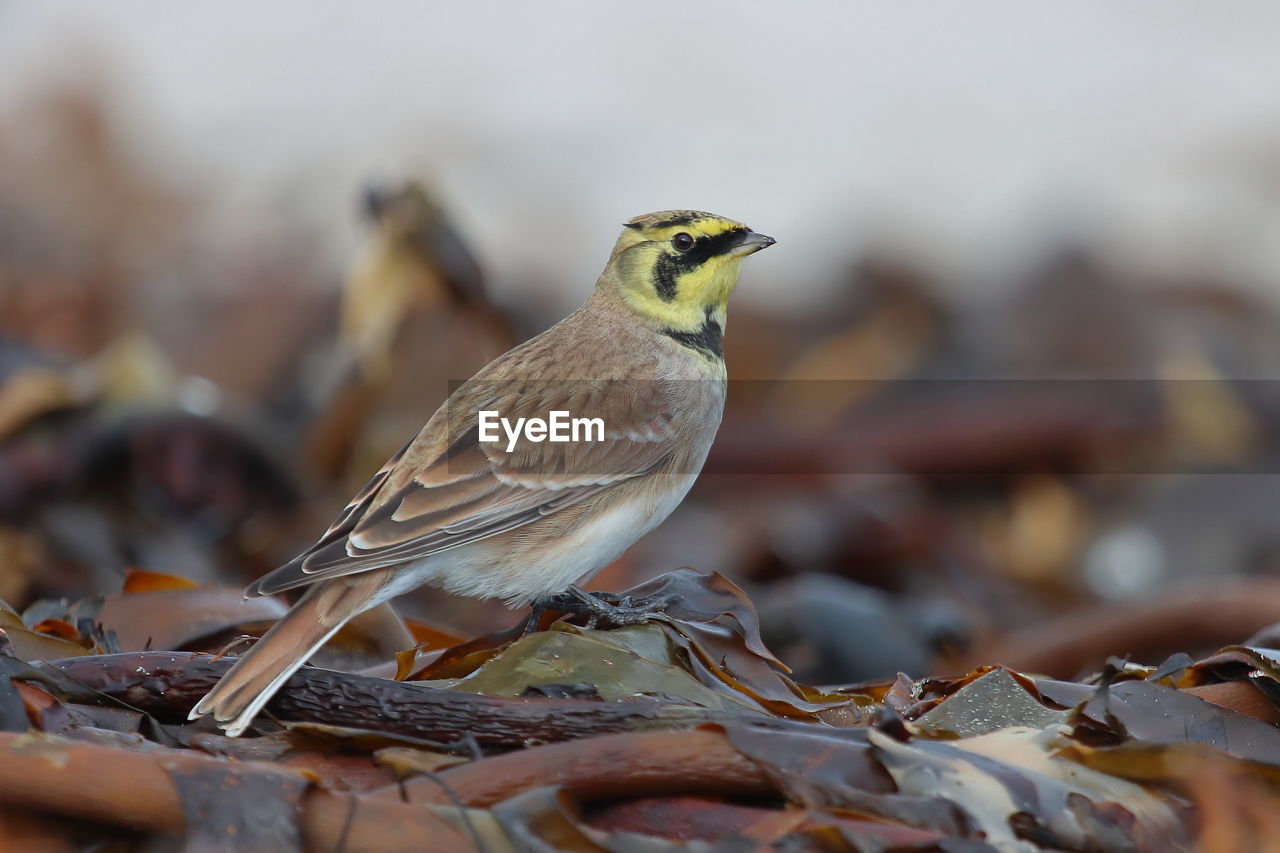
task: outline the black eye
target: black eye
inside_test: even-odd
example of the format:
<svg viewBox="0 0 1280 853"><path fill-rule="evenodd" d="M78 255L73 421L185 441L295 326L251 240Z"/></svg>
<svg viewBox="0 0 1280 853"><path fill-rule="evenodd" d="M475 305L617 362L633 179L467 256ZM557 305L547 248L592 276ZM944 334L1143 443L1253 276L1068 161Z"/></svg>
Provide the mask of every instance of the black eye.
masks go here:
<svg viewBox="0 0 1280 853"><path fill-rule="evenodd" d="M692 248L695 242L694 238L689 234L685 232L675 234L671 241L674 248L680 252L685 252Z"/></svg>

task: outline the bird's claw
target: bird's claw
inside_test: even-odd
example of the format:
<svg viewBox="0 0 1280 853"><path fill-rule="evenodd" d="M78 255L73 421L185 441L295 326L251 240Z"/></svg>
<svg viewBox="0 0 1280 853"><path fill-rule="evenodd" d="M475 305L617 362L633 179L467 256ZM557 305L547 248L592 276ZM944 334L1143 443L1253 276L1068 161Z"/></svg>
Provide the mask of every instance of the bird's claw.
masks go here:
<svg viewBox="0 0 1280 853"><path fill-rule="evenodd" d="M654 614L662 611L678 597L671 595L635 600L631 596L597 592L587 592L572 585L566 592L542 598L535 602L533 615L530 619L528 630L534 630L541 612L549 609L576 615L585 615L587 619L586 628L594 628L600 625L607 627L622 627L644 623Z"/></svg>

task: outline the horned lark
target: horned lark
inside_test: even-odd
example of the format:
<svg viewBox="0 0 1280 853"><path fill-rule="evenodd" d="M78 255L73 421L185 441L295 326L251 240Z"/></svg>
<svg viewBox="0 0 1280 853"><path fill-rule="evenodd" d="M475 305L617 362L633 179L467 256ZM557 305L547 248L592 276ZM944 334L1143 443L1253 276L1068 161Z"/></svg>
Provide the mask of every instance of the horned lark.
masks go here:
<svg viewBox="0 0 1280 853"><path fill-rule="evenodd" d="M640 609L609 605L574 586L620 556L631 544L666 518L685 496L701 468L721 420L727 378L722 346L727 307L743 258L776 242L737 222L703 212L681 210L642 215L627 222L590 297L581 308L556 325L496 359L456 390L405 448L386 463L311 549L250 585L247 597L307 588L296 604L191 711L192 719L209 713L230 736L239 735L294 671L353 616L421 585L431 584L460 595L505 598L510 605L577 602L584 610L624 623L644 616ZM598 440L556 441L528 425L555 412L602 424ZM521 434L494 437L481 429L481 412L526 426Z"/></svg>

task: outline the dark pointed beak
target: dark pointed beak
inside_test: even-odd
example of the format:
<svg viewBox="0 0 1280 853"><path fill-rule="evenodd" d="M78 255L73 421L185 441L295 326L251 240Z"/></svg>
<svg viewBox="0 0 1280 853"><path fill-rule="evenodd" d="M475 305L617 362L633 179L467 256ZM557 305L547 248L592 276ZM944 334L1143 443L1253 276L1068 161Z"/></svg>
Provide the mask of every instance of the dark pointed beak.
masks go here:
<svg viewBox="0 0 1280 853"><path fill-rule="evenodd" d="M748 231L733 250L732 254L737 257L744 257L775 244L776 239L753 231Z"/></svg>

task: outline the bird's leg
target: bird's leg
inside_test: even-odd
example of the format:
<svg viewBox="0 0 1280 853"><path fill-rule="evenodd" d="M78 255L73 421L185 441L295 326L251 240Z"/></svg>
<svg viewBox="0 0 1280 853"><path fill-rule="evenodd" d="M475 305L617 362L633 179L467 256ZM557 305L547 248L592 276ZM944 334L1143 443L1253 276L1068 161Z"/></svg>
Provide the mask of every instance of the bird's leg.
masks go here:
<svg viewBox="0 0 1280 853"><path fill-rule="evenodd" d="M538 630L542 615L546 611L556 609L554 596L543 596L534 600L531 605L531 611L521 635L526 636Z"/></svg>
<svg viewBox="0 0 1280 853"><path fill-rule="evenodd" d="M588 628L601 624L617 627L644 623L653 614L661 611L674 600L674 596L657 597L637 602L626 596L619 596L607 593L587 592L571 584L564 593L544 597L537 600L533 605L534 613L539 616L543 610L551 609L570 614L588 616Z"/></svg>

